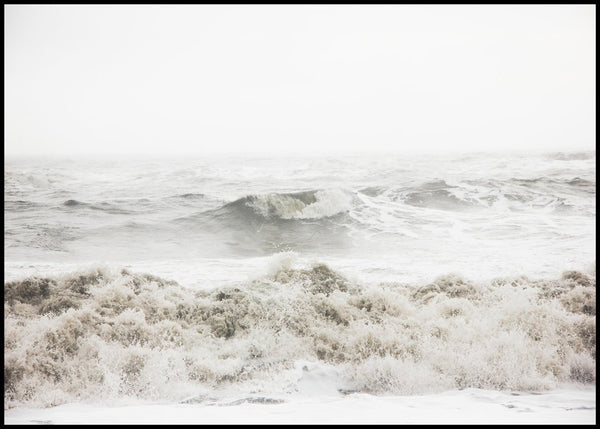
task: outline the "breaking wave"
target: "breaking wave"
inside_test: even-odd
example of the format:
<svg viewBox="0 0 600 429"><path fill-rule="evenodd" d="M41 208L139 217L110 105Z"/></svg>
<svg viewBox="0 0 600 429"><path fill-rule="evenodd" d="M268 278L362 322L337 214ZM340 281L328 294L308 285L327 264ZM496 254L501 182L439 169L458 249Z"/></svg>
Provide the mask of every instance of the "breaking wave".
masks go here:
<svg viewBox="0 0 600 429"><path fill-rule="evenodd" d="M534 213L538 210L563 214L594 211L594 207L582 203L595 193L595 182L578 176L569 178L553 179L545 177L529 178L510 178L503 180L470 180L454 183L441 180L428 181L408 186L372 186L356 190L346 189L331 189L284 193L251 194L215 208L176 220L211 221L227 228L241 229L246 224L255 229L268 224L288 227L300 223L316 225L347 225L351 223L358 228L371 228L374 221L380 224L378 217L386 217L386 222L393 230L394 222L390 222L390 214L407 215L406 207L420 210L411 212L416 225L435 211L455 212L476 211L482 214L485 210L496 212L499 207L515 213L519 217L523 212Z"/></svg>
<svg viewBox="0 0 600 429"><path fill-rule="evenodd" d="M226 205L226 207L250 207L255 213L262 217L269 219L275 218L288 220L293 219L317 219L331 217L349 211L352 206L352 197L350 193L339 189L333 189L331 190L320 190L292 193L274 193L259 195L252 195L244 197Z"/></svg>
<svg viewBox="0 0 600 429"><path fill-rule="evenodd" d="M563 382L595 383L596 343L596 281L594 272L569 271L556 279L502 278L476 284L453 273L419 285L392 283L365 285L353 282L323 263L296 270L283 258L281 263L267 276L233 286L197 291L152 275L100 268L54 277L32 277L4 283L5 330L4 380L5 408L20 406L50 406L68 402L129 397L144 400L184 400L207 391L219 392L230 386L255 394L260 391L287 393L297 390L303 376L295 371L296 362L309 362L332 368L346 392L413 394L460 388L535 390L552 388Z"/></svg>

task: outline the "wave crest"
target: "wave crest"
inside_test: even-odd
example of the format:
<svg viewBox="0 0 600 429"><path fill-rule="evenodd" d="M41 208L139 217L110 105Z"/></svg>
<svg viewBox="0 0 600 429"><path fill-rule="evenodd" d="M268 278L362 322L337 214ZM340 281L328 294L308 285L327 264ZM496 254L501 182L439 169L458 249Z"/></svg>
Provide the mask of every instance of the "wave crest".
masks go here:
<svg viewBox="0 0 600 429"><path fill-rule="evenodd" d="M247 206L251 207L262 216L266 218L297 219L316 219L330 217L350 210L352 205L352 198L347 192L337 189L330 190L320 190L286 194L276 193L249 196L241 199Z"/></svg>

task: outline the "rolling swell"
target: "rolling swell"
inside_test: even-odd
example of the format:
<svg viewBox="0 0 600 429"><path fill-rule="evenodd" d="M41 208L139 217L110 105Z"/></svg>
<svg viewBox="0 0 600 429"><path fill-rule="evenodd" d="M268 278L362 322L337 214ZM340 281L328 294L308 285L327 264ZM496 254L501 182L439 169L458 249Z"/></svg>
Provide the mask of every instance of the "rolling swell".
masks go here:
<svg viewBox="0 0 600 429"><path fill-rule="evenodd" d="M106 201L102 201L97 203L89 203L73 199L69 199L61 205L71 210L88 209L99 211L109 214L114 214L125 215L136 214L144 210L144 205L149 202L149 200L141 199L133 202L125 201L114 201L110 202Z"/></svg>
<svg viewBox="0 0 600 429"><path fill-rule="evenodd" d="M453 191L459 187L451 185L442 180L435 180L437 181L426 182L417 187L403 191L404 195L404 203L413 206L446 210L458 210L478 206L478 201L467 197L459 198Z"/></svg>
<svg viewBox="0 0 600 429"><path fill-rule="evenodd" d="M595 274L570 271L555 279L504 278L478 284L456 275L446 275L424 285L382 284L376 287L357 284L322 263L296 270L283 263L274 274L233 286L197 292L149 274L97 269L54 277L33 277L5 283L5 362L4 377L5 409L19 405L50 406L72 401L133 397L148 400L180 400L204 390L231 387L254 392L264 388L286 393L293 392L298 381L288 377L296 361L311 361L333 366L354 392L409 394L460 388L534 390L552 388L562 382L595 383L596 335Z"/></svg>

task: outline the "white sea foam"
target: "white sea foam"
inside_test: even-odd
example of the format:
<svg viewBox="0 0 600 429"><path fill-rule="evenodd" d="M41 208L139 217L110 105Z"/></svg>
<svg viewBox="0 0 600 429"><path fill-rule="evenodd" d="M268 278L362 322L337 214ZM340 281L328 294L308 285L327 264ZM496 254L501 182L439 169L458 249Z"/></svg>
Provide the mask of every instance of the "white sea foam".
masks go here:
<svg viewBox="0 0 600 429"><path fill-rule="evenodd" d="M424 285L390 285L366 286L354 283L322 264L305 269L292 269L287 254L267 276L233 287L223 287L208 291L195 291L151 275L101 269L50 278L31 278L5 284L5 407L29 405L45 406L78 400L112 400L130 397L148 400L181 400L197 391L240 391L284 394L314 388L317 379L338 390L386 394L419 394L459 388L538 390L553 389L566 382L595 383L595 277L581 272L565 272L561 279L540 280L521 278L498 279L487 283L474 283L453 274ZM303 374L299 377L290 371L302 361ZM309 362L326 364L323 368Z"/></svg>

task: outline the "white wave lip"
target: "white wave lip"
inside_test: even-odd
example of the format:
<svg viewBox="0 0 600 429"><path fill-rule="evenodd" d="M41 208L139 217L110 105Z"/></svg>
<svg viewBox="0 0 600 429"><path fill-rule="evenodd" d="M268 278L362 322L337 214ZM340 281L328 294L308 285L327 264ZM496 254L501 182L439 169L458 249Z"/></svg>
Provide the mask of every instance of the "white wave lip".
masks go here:
<svg viewBox="0 0 600 429"><path fill-rule="evenodd" d="M352 208L352 196L347 192L340 189L331 189L329 190L320 190L308 195L312 198L307 199L306 197L302 199L295 195L274 193L255 196L248 204L260 213L263 217L269 217L273 216L283 219L317 219L329 217L348 211Z"/></svg>

